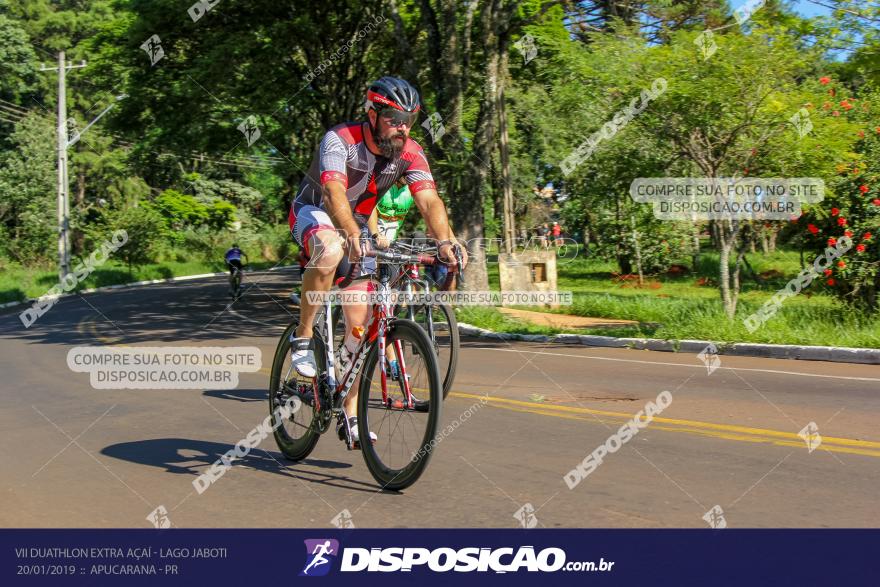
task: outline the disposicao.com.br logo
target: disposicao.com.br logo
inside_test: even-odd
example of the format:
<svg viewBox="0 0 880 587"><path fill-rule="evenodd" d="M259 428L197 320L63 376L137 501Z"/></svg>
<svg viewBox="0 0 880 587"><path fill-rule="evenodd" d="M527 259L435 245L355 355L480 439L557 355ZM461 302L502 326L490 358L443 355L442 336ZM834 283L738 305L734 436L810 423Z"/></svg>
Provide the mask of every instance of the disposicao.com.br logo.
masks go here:
<svg viewBox="0 0 880 587"><path fill-rule="evenodd" d="M458 549L447 547L432 549L416 547L401 547L371 548L349 547L343 549L340 567L340 572L411 572L415 566L435 572L483 572L508 573L521 571L534 572L577 571L585 572L610 571L615 563L602 558L598 561L567 561L567 554L562 548L551 547L536 551L533 546L489 548L485 547L467 547ZM300 576L326 575L331 566L325 556L331 554L336 556L338 543L330 539L306 540L308 554L306 566Z"/></svg>

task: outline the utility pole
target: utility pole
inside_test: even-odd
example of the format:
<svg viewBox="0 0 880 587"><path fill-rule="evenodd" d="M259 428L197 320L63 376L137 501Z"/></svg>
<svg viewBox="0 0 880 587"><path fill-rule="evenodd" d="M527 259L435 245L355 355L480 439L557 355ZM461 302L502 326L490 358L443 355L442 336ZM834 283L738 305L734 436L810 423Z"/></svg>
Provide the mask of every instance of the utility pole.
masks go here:
<svg viewBox="0 0 880 587"><path fill-rule="evenodd" d="M58 67L41 67L39 71L58 71L58 109L57 132L57 181L58 185L57 206L58 236L59 276L60 281L69 273L70 265L69 206L69 198L67 164L67 147L68 149L66 94L66 70L86 67L86 62L82 61L80 65L65 65L65 52L61 51L58 55Z"/></svg>

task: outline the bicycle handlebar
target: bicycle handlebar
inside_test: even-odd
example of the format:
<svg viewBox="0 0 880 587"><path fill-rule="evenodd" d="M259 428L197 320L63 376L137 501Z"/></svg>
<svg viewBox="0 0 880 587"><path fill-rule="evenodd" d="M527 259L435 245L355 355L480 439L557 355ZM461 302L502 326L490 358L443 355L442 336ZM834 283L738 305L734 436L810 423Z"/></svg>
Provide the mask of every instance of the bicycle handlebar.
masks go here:
<svg viewBox="0 0 880 587"><path fill-rule="evenodd" d="M369 240L365 239L361 241L363 257L373 257L394 264L405 264L434 265L438 263L446 264L437 255L430 255L422 253L416 254L408 254L396 251L383 251L373 248ZM445 291L450 288L455 277L459 275L459 281L463 284L462 261L462 253L459 245L454 245L453 249L457 264L456 269L448 271L446 278L440 289ZM348 273L337 282L339 289L345 289L353 282L360 270L360 261L351 263ZM415 249L415 247L401 244L397 246Z"/></svg>

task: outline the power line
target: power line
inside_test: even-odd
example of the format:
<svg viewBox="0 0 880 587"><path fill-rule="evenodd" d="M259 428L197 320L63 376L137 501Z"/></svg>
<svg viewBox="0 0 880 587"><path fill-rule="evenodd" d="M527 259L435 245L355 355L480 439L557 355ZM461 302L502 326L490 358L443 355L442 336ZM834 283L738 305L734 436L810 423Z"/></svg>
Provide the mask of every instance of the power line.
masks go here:
<svg viewBox="0 0 880 587"><path fill-rule="evenodd" d="M10 111L2 110L3 106L0 106L0 113L13 118L18 122L24 119L26 117L18 115L14 112Z"/></svg>
<svg viewBox="0 0 880 587"><path fill-rule="evenodd" d="M28 110L16 104L0 99L0 107L3 107L2 104L6 104L8 109L17 110L23 114L27 114Z"/></svg>
<svg viewBox="0 0 880 587"><path fill-rule="evenodd" d="M161 157L172 157L187 160L196 160L228 166L255 169L268 170L273 167L266 165L250 165L239 160L230 160L223 158L211 158L202 153L178 153L167 151L157 151L150 149L140 147L115 134L110 134L117 144L130 149L138 148L147 153Z"/></svg>

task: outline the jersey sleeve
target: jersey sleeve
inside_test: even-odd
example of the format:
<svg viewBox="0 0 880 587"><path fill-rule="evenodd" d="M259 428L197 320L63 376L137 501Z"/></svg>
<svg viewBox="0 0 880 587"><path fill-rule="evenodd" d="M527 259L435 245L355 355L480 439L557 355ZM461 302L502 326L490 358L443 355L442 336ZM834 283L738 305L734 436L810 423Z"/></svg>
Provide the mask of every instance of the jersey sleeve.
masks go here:
<svg viewBox="0 0 880 587"><path fill-rule="evenodd" d="M426 157L423 149L413 141L410 148L405 151L402 158L410 162L404 174L405 180L409 187L411 193L414 194L425 189L435 189L435 183Z"/></svg>
<svg viewBox="0 0 880 587"><path fill-rule="evenodd" d="M324 136L320 144L319 151L319 160L320 182L322 186L329 181L334 180L341 181L346 188L347 186L347 159L348 151L345 143L342 139L334 130L330 130Z"/></svg>

